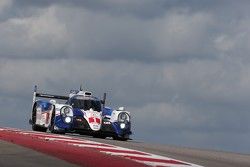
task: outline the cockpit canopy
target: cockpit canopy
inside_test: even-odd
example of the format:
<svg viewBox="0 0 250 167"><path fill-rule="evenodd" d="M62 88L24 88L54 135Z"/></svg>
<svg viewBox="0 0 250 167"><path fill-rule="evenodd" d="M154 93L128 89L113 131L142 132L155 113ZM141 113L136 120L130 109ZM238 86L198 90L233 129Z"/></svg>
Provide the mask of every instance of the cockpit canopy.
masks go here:
<svg viewBox="0 0 250 167"><path fill-rule="evenodd" d="M82 109L86 111L87 110L94 109L92 110L96 111L100 112L101 110L101 101L99 99L95 98L86 98L82 96L75 96L71 98L68 103L74 108Z"/></svg>

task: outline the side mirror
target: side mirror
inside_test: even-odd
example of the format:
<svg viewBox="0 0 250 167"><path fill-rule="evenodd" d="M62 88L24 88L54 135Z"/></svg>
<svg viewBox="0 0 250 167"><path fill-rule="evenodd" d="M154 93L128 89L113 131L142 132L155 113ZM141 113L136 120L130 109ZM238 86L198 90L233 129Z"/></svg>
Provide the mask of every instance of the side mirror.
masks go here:
<svg viewBox="0 0 250 167"><path fill-rule="evenodd" d="M55 104L56 104L56 100L52 99L51 98L50 103Z"/></svg>
<svg viewBox="0 0 250 167"><path fill-rule="evenodd" d="M119 106L118 111L125 111L125 107L120 107Z"/></svg>

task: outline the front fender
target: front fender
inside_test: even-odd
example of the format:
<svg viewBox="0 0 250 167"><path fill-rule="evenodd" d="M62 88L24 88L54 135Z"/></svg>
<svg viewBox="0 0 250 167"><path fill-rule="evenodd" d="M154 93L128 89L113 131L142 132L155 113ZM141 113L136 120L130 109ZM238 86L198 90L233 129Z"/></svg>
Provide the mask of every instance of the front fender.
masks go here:
<svg viewBox="0 0 250 167"><path fill-rule="evenodd" d="M71 106L64 104L54 104L55 106L54 115L53 113L54 117L53 116L51 123L52 121L51 125L54 126L54 130L57 129L61 130L62 131L70 131L72 130L73 122L73 109L72 112L68 117L70 117L72 121L69 123L67 123L63 120L66 118L62 116L61 113L61 109L64 107L70 107L71 109Z"/></svg>

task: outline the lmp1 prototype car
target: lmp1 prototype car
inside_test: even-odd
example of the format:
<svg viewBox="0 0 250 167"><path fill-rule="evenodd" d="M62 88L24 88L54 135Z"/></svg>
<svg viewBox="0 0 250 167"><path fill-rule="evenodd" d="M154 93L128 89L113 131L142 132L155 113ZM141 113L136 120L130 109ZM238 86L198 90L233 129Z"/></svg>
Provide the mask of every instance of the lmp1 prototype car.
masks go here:
<svg viewBox="0 0 250 167"><path fill-rule="evenodd" d="M105 106L106 97L106 93L104 93L103 101L98 98L93 96L92 97L92 93L88 91L83 91L81 87L80 90L72 90L68 96L63 96L48 94L41 93L37 93L37 86L34 88L32 110L30 122L34 131L38 131L45 132L48 130L54 133L73 133L86 134L102 138L108 137L112 137L118 140L128 140L130 135L132 134L131 127L130 112L125 111L124 107L120 107L117 111ZM62 101L66 101L66 103L58 103L55 99ZM38 96L42 99L37 99Z"/></svg>

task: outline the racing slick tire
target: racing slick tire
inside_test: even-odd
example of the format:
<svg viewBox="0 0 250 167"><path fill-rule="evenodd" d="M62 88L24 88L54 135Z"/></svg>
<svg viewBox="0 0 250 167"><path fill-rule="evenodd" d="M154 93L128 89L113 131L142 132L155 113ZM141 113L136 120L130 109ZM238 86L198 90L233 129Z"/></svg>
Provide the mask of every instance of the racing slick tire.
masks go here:
<svg viewBox="0 0 250 167"><path fill-rule="evenodd" d="M65 131L61 131L55 130L54 125L55 124L51 125L49 129L51 133L58 134L65 134Z"/></svg>
<svg viewBox="0 0 250 167"><path fill-rule="evenodd" d="M33 124L32 127L33 132L34 131L45 132L47 131L47 128L41 127Z"/></svg>
<svg viewBox="0 0 250 167"><path fill-rule="evenodd" d="M105 139L107 137L105 135L99 134L93 134L93 138L98 138Z"/></svg>
<svg viewBox="0 0 250 167"><path fill-rule="evenodd" d="M114 136L113 139L116 140L123 141L127 141L129 139L127 138L122 137Z"/></svg>

